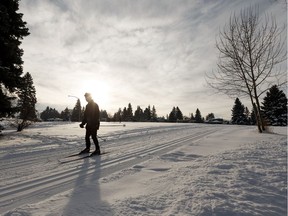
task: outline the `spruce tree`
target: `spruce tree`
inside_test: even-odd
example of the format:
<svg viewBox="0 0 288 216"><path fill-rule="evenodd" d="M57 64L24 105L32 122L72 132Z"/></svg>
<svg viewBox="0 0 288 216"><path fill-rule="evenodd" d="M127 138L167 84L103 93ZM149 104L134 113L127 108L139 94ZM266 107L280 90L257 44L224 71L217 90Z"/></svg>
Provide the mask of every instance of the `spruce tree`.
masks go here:
<svg viewBox="0 0 288 216"><path fill-rule="evenodd" d="M203 123L204 122L200 111L197 107L195 115L195 122L198 123Z"/></svg>
<svg viewBox="0 0 288 216"><path fill-rule="evenodd" d="M248 120L245 114L245 108L241 101L240 102L239 98L236 98L234 104L233 108L232 109L232 124L238 124L240 125L247 124Z"/></svg>
<svg viewBox="0 0 288 216"><path fill-rule="evenodd" d="M153 105L151 113L151 120L153 121L157 121L157 115L155 106Z"/></svg>
<svg viewBox="0 0 288 216"><path fill-rule="evenodd" d="M140 122L138 121L143 121L143 111L140 106L137 106L137 109L135 110L134 117L135 121Z"/></svg>
<svg viewBox="0 0 288 216"><path fill-rule="evenodd" d="M64 111L61 112L60 117L63 121L69 121L70 119L70 112L67 106Z"/></svg>
<svg viewBox="0 0 288 216"><path fill-rule="evenodd" d="M122 117L122 121L127 121L127 108L125 107L123 108Z"/></svg>
<svg viewBox="0 0 288 216"><path fill-rule="evenodd" d="M183 116L182 112L177 105L176 109L176 113L175 114L177 122L178 121L183 121Z"/></svg>
<svg viewBox="0 0 288 216"><path fill-rule="evenodd" d="M71 121L76 122L81 122L81 112L82 114L81 107L81 103L79 99L77 99L77 101L74 108L73 108L71 116Z"/></svg>
<svg viewBox="0 0 288 216"><path fill-rule="evenodd" d="M122 111L120 107L116 113L115 112L112 119L113 121L117 121L121 122L122 120Z"/></svg>
<svg viewBox="0 0 288 216"><path fill-rule="evenodd" d="M33 85L33 80L30 74L31 73L26 73L22 79L21 87L18 92L19 99L18 102L18 108L20 113L19 115L20 121L18 124L18 131L22 131L23 129L29 125L28 121L34 121L37 119L35 106L37 102L36 95L36 91L34 86Z"/></svg>
<svg viewBox="0 0 288 216"><path fill-rule="evenodd" d="M49 116L50 108L48 105L44 111L40 113L40 117L43 121L47 121L47 119L51 118Z"/></svg>
<svg viewBox="0 0 288 216"><path fill-rule="evenodd" d="M246 124L251 124L251 120L250 117L251 115L249 110L248 107L245 107L245 112L244 113L246 121Z"/></svg>
<svg viewBox="0 0 288 216"><path fill-rule="evenodd" d="M250 115L250 124L252 125L256 125L256 123L257 123L254 109L252 109L252 111Z"/></svg>
<svg viewBox="0 0 288 216"><path fill-rule="evenodd" d="M191 114L190 121L193 122L195 122L196 121L194 116L192 112Z"/></svg>
<svg viewBox="0 0 288 216"><path fill-rule="evenodd" d="M207 122L208 121L214 119L215 117L214 113L209 113L206 117Z"/></svg>
<svg viewBox="0 0 288 216"><path fill-rule="evenodd" d="M129 103L128 106L126 114L126 120L128 121L132 121L133 119L133 111L131 103Z"/></svg>
<svg viewBox="0 0 288 216"><path fill-rule="evenodd" d="M171 112L170 113L168 118L169 122L176 122L177 119L176 114L176 109L177 108L173 107Z"/></svg>
<svg viewBox="0 0 288 216"><path fill-rule="evenodd" d="M3 88L2 87L0 83L0 117L10 116L14 113L16 112L16 107L12 108L11 101L16 98L12 96L8 96L7 90Z"/></svg>
<svg viewBox="0 0 288 216"><path fill-rule="evenodd" d="M123 113L121 108L119 108L117 113L113 116L115 116L115 121L117 121L121 122L122 120L122 113Z"/></svg>
<svg viewBox="0 0 288 216"><path fill-rule="evenodd" d="M106 110L100 110L100 119L101 121L104 120L108 121L109 119L109 118L108 114Z"/></svg>
<svg viewBox="0 0 288 216"><path fill-rule="evenodd" d="M17 88L21 88L21 76L23 72L22 63L23 65L22 57L24 51L20 49L21 41L24 37L29 35L29 31L25 23L22 19L23 14L17 12L19 9L19 0L1 0L0 3L0 116L11 115L15 110L13 109L11 101L16 98L9 96L13 93L16 93Z"/></svg>
<svg viewBox="0 0 288 216"><path fill-rule="evenodd" d="M183 116L182 112L178 106L175 108L174 106L173 108L169 115L168 119L170 122L183 121Z"/></svg>
<svg viewBox="0 0 288 216"><path fill-rule="evenodd" d="M275 125L282 125L286 126L287 124L287 98L284 92L277 87L277 85L275 85L270 88L266 94L266 95L263 100L261 108L265 118L270 124Z"/></svg>
<svg viewBox="0 0 288 216"><path fill-rule="evenodd" d="M151 121L151 108L149 104L148 107L145 109L143 115L144 113L144 120L147 121Z"/></svg>
<svg viewBox="0 0 288 216"><path fill-rule="evenodd" d="M48 105L44 111L40 113L40 118L44 121L48 121L50 119L60 118L61 117L59 113L55 108L50 108Z"/></svg>

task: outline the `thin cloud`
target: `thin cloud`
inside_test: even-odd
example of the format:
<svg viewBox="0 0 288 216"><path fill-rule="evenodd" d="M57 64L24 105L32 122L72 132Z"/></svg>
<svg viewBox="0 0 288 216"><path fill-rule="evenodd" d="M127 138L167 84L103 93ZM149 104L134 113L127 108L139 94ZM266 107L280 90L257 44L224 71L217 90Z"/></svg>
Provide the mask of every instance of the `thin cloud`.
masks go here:
<svg viewBox="0 0 288 216"><path fill-rule="evenodd" d="M127 106L130 102L134 108L139 104L155 105L159 115L169 114L173 106L177 106L186 114L194 112L198 106L204 115L214 109L223 116L229 116L234 100L220 94L215 101L215 96L209 95L214 92L205 85L205 73L216 67L217 53L215 46L215 39L219 31L225 24L232 13L252 4L261 3L260 10L277 12L282 7L265 0L241 1L217 0L200 0L172 0L148 1L138 0L112 1L88 0L84 2L76 0L21 0L20 9L31 33L23 42L24 56L24 71L29 71L33 77L37 92L38 101L41 101L42 107L54 101L56 107L63 109L67 106L71 108L75 105L75 101L67 98L67 94L77 94L81 98L84 92L78 92L79 89L85 89L85 81L102 82L109 86L109 103L101 103L102 108L113 114L120 107ZM280 12L276 15L281 16Z"/></svg>

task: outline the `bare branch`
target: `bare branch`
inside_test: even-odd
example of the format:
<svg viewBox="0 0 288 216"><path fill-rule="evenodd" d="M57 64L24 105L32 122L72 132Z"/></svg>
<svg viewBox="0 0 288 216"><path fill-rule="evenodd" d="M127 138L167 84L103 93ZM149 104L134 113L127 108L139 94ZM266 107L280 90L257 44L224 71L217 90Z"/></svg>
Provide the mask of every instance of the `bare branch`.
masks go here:
<svg viewBox="0 0 288 216"><path fill-rule="evenodd" d="M287 60L287 50L284 42L281 38L284 28L280 29L277 25L276 20L271 16L266 15L263 20L259 18L259 7L251 7L241 10L238 16L234 14L230 17L229 24L224 27L216 41L216 47L219 52L219 56L217 66L219 68L210 75L206 75L208 84L219 92L232 96L246 95L250 98L252 107L255 103L258 110L258 114L260 117L260 106L259 97L268 90L271 85L277 83L282 85L287 82L286 74L287 71L281 71L276 69L277 65Z"/></svg>

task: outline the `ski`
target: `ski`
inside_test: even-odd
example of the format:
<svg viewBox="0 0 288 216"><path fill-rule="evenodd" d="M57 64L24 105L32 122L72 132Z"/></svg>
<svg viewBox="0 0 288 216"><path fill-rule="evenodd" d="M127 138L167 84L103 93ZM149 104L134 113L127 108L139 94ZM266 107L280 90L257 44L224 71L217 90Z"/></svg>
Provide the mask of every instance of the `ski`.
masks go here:
<svg viewBox="0 0 288 216"><path fill-rule="evenodd" d="M67 158L79 156L82 156L87 154L89 153L85 153L79 154L81 153L77 153L75 154L69 155L64 158Z"/></svg>
<svg viewBox="0 0 288 216"><path fill-rule="evenodd" d="M90 154L90 155L83 156L83 154L79 155L78 153L77 156L81 156L78 158L77 158L69 160L65 160L63 161L59 160L59 162L62 164L71 162L81 160L88 158L90 158L100 156L104 154L106 154L109 152L103 152L99 155L94 155ZM65 158L72 157L76 156L77 155L76 154L73 156L71 155Z"/></svg>

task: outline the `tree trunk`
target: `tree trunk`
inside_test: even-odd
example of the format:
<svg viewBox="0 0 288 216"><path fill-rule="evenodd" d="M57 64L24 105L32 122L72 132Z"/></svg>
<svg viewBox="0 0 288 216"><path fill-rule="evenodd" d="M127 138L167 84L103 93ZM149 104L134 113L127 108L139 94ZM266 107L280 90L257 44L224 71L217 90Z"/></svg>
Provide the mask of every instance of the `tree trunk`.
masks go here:
<svg viewBox="0 0 288 216"><path fill-rule="evenodd" d="M257 125L258 129L258 130L261 134L263 132L261 126L259 115L257 107L255 103L253 102L252 102L255 115Z"/></svg>

